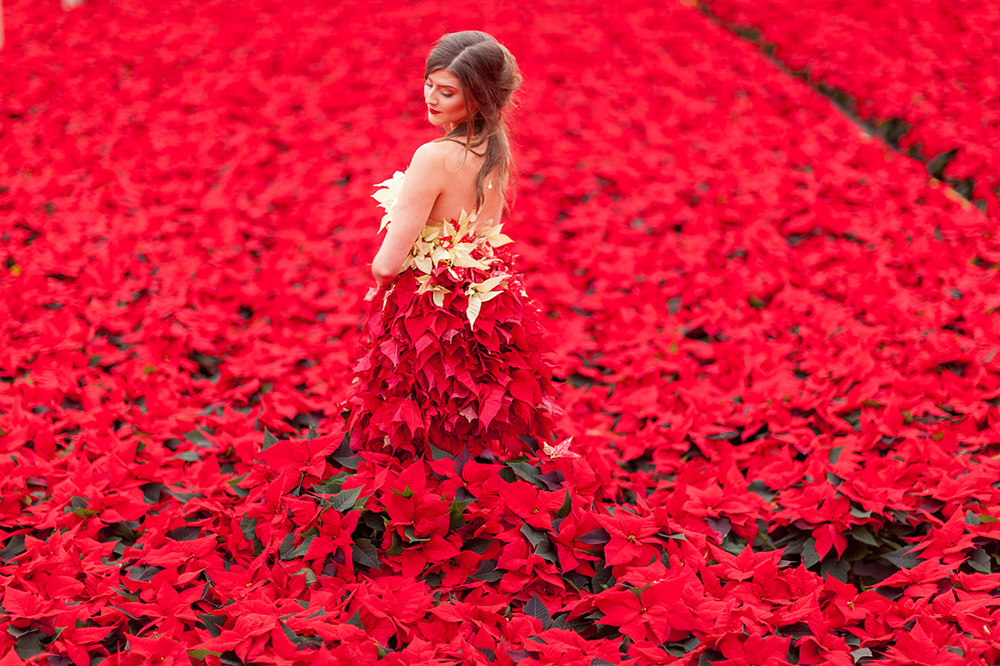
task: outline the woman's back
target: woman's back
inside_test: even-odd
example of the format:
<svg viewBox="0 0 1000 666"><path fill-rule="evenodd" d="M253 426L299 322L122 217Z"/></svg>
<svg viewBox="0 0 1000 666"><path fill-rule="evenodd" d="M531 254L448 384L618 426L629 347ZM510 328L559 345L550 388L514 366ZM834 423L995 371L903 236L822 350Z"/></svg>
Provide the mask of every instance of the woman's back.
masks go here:
<svg viewBox="0 0 1000 666"><path fill-rule="evenodd" d="M447 187L443 188L435 201L428 218L430 224L439 224L445 221L459 220L463 211L468 214L475 212L477 179L484 160L481 155L467 150L463 145L453 141L439 141L427 145L433 147L435 158L431 160L431 164L439 168L446 179ZM496 173L486 175L482 204L474 228L478 229L494 226L500 222L502 207L501 188L497 182Z"/></svg>

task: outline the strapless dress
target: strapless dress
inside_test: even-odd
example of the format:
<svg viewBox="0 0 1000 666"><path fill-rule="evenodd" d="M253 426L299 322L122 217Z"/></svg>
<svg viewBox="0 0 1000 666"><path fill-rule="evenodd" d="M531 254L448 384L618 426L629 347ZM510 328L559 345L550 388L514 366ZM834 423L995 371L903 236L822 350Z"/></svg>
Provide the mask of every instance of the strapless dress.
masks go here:
<svg viewBox="0 0 1000 666"><path fill-rule="evenodd" d="M502 225L477 228L475 215L462 215L460 219L426 224L396 278L388 286L371 289L360 358L353 370L351 396L343 405L352 449L383 452L405 459L434 455L436 449L454 456L491 454L500 459L511 459L555 441L554 419L560 413L540 313L527 294L510 249L511 239L502 233ZM405 173L398 172L373 195L385 211L380 230L390 224Z"/></svg>

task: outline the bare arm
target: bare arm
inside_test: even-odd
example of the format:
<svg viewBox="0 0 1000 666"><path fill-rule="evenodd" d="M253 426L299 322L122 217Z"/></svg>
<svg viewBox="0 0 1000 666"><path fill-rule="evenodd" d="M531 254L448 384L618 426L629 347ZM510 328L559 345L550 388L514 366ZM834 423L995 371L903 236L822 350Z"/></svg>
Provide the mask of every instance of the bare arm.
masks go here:
<svg viewBox="0 0 1000 666"><path fill-rule="evenodd" d="M444 189L445 183L440 144L428 143L417 149L408 169L391 224L389 224L385 237L372 263L372 273L378 285L383 286L393 281L398 274L413 245L427 221L436 199Z"/></svg>

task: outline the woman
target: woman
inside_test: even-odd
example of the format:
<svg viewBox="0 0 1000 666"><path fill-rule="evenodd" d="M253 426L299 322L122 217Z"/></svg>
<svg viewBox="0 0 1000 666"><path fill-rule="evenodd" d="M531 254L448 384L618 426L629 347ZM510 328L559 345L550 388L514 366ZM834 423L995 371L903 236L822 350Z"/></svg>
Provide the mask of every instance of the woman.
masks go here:
<svg viewBox="0 0 1000 666"><path fill-rule="evenodd" d="M443 137L418 147L405 174L397 172L374 196L386 211L381 227L388 230L371 268L378 287L368 293L372 303L367 324L368 346L354 372L355 392L347 404L351 446L356 450L381 451L406 459L429 455L433 447L452 454L490 455L510 459L551 440L555 404L550 365L543 359L542 329L504 246L511 241L500 230L511 163L505 116L513 92L520 86L521 76L511 53L488 34L471 30L443 36L427 58L424 85L428 122L445 130Z"/></svg>

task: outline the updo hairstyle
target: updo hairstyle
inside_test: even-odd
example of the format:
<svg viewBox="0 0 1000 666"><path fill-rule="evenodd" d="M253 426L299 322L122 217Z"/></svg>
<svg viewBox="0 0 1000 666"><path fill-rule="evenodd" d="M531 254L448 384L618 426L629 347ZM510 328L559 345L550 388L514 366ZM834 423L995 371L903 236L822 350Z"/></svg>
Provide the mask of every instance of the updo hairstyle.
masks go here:
<svg viewBox="0 0 1000 666"><path fill-rule="evenodd" d="M433 72L442 69L447 70L457 76L461 84L466 106L466 120L452 128L442 139L460 143L485 159L478 175L476 190L476 210L483 204L486 176L496 171L499 182L501 199L506 207L504 187L514 172L507 132L506 110L513 94L521 86L522 78L514 56L491 35L478 31L464 31L444 35L438 40L426 61L425 78ZM472 150L486 145L482 153Z"/></svg>

